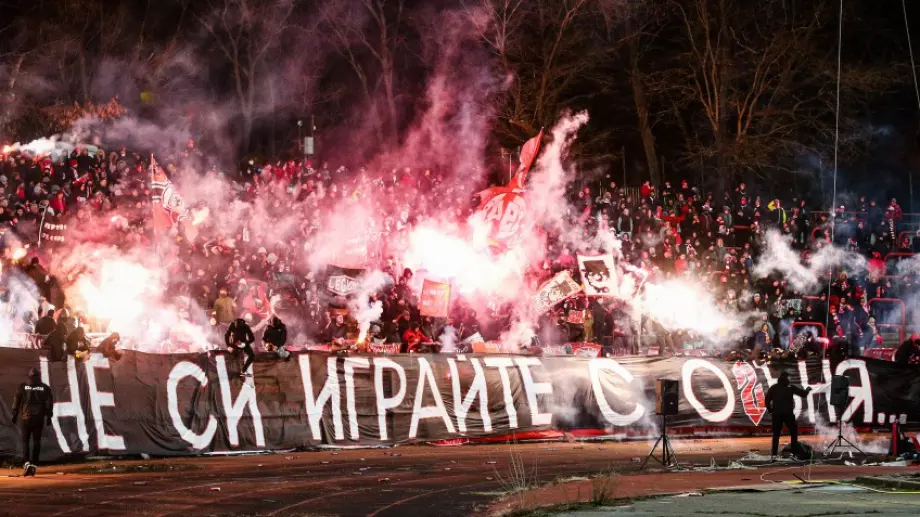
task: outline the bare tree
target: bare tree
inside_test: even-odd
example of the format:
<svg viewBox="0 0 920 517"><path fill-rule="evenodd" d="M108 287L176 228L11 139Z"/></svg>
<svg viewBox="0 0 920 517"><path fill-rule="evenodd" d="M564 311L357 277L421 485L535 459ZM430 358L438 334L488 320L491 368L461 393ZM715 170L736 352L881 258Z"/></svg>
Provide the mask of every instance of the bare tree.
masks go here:
<svg viewBox="0 0 920 517"><path fill-rule="evenodd" d="M397 55L401 44L405 13L404 0L330 0L323 3L322 12L324 24L333 38L336 50L348 63L360 83L364 96L372 111L373 122L379 143L390 143L398 136L399 114L397 103ZM385 123L380 123L381 112L378 106L378 93L382 93ZM384 136L383 127L388 130Z"/></svg>
<svg viewBox="0 0 920 517"><path fill-rule="evenodd" d="M215 0L210 13L200 17L199 22L208 33L231 67L234 87L243 121L242 136L242 148L248 150L256 111L257 99L256 94L259 88L259 72L266 63L271 51L276 49L282 35L289 27L289 19L295 4L294 0Z"/></svg>
<svg viewBox="0 0 920 517"><path fill-rule="evenodd" d="M650 180L657 185L661 184L661 172L653 126L660 115L654 111L651 96L659 92L661 88L659 81L642 66L653 68L649 61L655 61L651 53L660 33L659 7L652 3L625 3L618 0L599 0L596 5L600 30L599 35L612 58L612 64L625 74L637 122L637 130L642 142ZM612 89L620 79L619 74L612 74L603 68L596 80L600 88Z"/></svg>
<svg viewBox="0 0 920 517"><path fill-rule="evenodd" d="M565 109L574 108L571 87L580 79L597 48L590 40L589 33L578 29L589 13L590 0L479 0L465 5L479 27L482 41L491 49L509 76L508 95L498 114L501 123L497 128L500 137L508 141L520 141L536 134L542 126L550 125Z"/></svg>
<svg viewBox="0 0 920 517"><path fill-rule="evenodd" d="M679 115L688 118L696 129L687 146L687 163L726 169L730 171L774 169L782 166L783 159L802 152L817 152L817 146L831 141L836 99L836 38L825 40L821 30L825 24L837 26L836 11L826 2L763 2L752 4L726 0L672 0L681 34L677 41L686 50L678 55L669 71L669 80ZM869 94L883 92L891 83L880 70L858 64L848 64L842 81L844 94L854 101Z"/></svg>

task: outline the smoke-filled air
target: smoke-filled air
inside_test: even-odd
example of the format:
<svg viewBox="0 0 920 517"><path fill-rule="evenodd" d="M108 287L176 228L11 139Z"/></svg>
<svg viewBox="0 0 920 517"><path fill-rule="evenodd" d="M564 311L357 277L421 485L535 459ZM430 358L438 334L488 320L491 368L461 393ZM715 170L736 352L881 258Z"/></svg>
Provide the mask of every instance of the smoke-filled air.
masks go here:
<svg viewBox="0 0 920 517"><path fill-rule="evenodd" d="M84 332L65 346L79 348L117 332L121 347L156 353L197 352L223 347L227 329L241 319L259 336L278 317L287 327L287 348L386 353L417 351L571 354L581 347L602 355L664 354L797 353L818 338L845 337L862 349L880 345L887 328L904 332L915 318L872 299L911 299L919 269L912 259L888 266L884 257L901 250L902 209L895 199L866 202L842 189L827 213L828 195L786 190L759 172L772 166L762 156L801 164L803 154L824 155L818 140L800 138L801 146L778 149L754 128L783 126L784 120L746 122L752 134L730 139L764 145L716 161L700 122L699 99L670 83L685 79L679 69L644 72L628 57L654 47L647 34L661 33L666 16L627 2L444 2L437 5L336 0L308 6L288 0L170 4L157 13L116 10L125 29L111 31L88 13L62 11L72 26L87 27L74 41L19 31L0 67L4 98L0 118L3 274L0 338L15 346L41 346L45 336ZM687 130L696 134L671 155L654 142L677 142ZM44 53L24 52L30 37L43 38ZM776 92L774 112L792 103L790 92ZM26 8L23 19L48 15Z"/></svg>

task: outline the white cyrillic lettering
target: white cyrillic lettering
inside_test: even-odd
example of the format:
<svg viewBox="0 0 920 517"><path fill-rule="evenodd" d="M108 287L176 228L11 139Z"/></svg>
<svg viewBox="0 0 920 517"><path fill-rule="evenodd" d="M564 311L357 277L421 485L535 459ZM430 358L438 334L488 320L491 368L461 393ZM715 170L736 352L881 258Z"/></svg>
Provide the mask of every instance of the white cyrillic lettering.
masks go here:
<svg viewBox="0 0 920 517"><path fill-rule="evenodd" d="M822 373L823 379L815 383L811 383L808 377L807 365L807 361L798 361L798 367L800 379L800 384L803 389L811 387L813 391L809 392L806 398L807 404L807 417L810 423L816 423L816 409L817 405L815 401L816 396L823 393L826 399L828 415L830 422L837 422L836 408L829 404L829 394L831 374L830 365L830 361L826 359L822 361ZM797 419L800 415L802 404L801 397L793 397L795 405L794 412Z"/></svg>
<svg viewBox="0 0 920 517"><path fill-rule="evenodd" d="M354 378L354 368L358 367L363 368L369 368L370 364L368 359L357 357L348 357L344 359L344 374L346 390L346 402L349 421L350 438L356 440L360 439L356 408Z"/></svg>
<svg viewBox="0 0 920 517"><path fill-rule="evenodd" d="M438 418L442 419L447 430L452 434L456 432L443 402L431 367L425 358L418 357L419 371L419 377L413 407L412 416L410 421L409 438L416 438L419 421L425 419ZM426 384L430 386L429 390L434 400L435 406L422 406Z"/></svg>
<svg viewBox="0 0 920 517"><path fill-rule="evenodd" d="M613 410L607 400L601 382L600 371L609 371L621 377L627 384L632 383L634 378L632 374L615 360L607 358L591 359L589 366L589 373L595 398L602 413L606 420L616 426L628 426L640 420L645 414L644 406L636 401L634 410L628 415L619 414Z"/></svg>
<svg viewBox="0 0 920 517"><path fill-rule="evenodd" d="M210 444L217 429L217 421L212 415L208 415L208 423L203 433L197 434L184 424L178 406L178 396L177 389L180 381L186 377L194 377L204 388L208 383L207 376L198 365L187 361L178 362L172 369L167 380L167 392L168 410L174 427L178 431L181 438L197 450L205 449Z"/></svg>
<svg viewBox="0 0 920 517"><path fill-rule="evenodd" d="M90 404L95 425L99 450L117 450L122 451L126 450L124 439L121 435L109 435L105 433L104 422L102 411L102 406L115 407L114 393L98 391L95 375L95 369L110 369L109 360L101 354L93 353L86 363L87 380L89 391Z"/></svg>
<svg viewBox="0 0 920 517"><path fill-rule="evenodd" d="M707 361L700 359L691 359L684 363L682 369L682 385L685 396L691 405L703 419L712 422L723 422L729 419L734 412L735 404L735 394L734 389L728 378L719 368ZM692 378L695 370L701 368L705 369L713 373L722 382L726 395L727 400L725 406L720 410L716 412L711 411L704 406L696 396L693 390Z"/></svg>
<svg viewBox="0 0 920 517"><path fill-rule="evenodd" d="M518 358L515 361L520 371L523 384L531 414L531 423L535 426L547 426L552 424L553 413L543 413L539 412L539 408L537 395L553 395L553 388L552 384L547 382L535 383L532 374L530 370L530 366L542 366L542 362L538 358L532 357Z"/></svg>
<svg viewBox="0 0 920 517"><path fill-rule="evenodd" d="M310 354L303 354L298 357L304 386L306 410L312 436L316 441L322 438L320 423L325 405L331 402L331 410L333 417L334 436L336 440L344 439L339 385L337 375L336 357L327 358L326 380L319 394L314 396L313 382L311 377Z"/></svg>
<svg viewBox="0 0 920 517"><path fill-rule="evenodd" d="M847 359L838 364L836 370L836 375L843 375L847 370L856 369L859 374L860 382L859 386L850 385L849 392L849 397L852 399L848 405L841 418L845 422L849 421L854 413L863 405L863 423L872 423L874 412L874 407L872 395L870 377L864 360L856 359Z"/></svg>
<svg viewBox="0 0 920 517"><path fill-rule="evenodd" d="M510 358L500 357L495 358L489 357L484 359L484 366L498 368L503 388L504 403L509 422L509 428L514 429L518 428L518 422L517 415L510 383L510 378L508 372L508 368L512 368L514 364Z"/></svg>
<svg viewBox="0 0 920 517"><path fill-rule="evenodd" d="M80 446L82 451L88 451L89 437L80 398L79 385L76 372L75 361L73 357L68 357L66 365L68 380L68 390L71 396L71 402L54 401L52 423L59 446L64 454L70 453L71 449L61 428L60 419L66 417L75 417L78 437L81 442ZM40 363L42 382L50 386L50 376L47 358L42 357Z"/></svg>
<svg viewBox="0 0 920 517"><path fill-rule="evenodd" d="M236 401L232 397L230 382L228 377L225 357L219 354L216 358L217 373L220 384L222 402L225 415L229 441L232 446L239 446L238 426L244 409L248 408L250 413L255 432L256 444L259 448L265 446L264 432L260 412L258 408L255 388L252 377L245 377Z"/></svg>
<svg viewBox="0 0 920 517"><path fill-rule="evenodd" d="M406 377L404 369L398 363L386 358L374 358L375 376L375 393L377 404L377 410L380 440L388 440L388 435L386 421L386 415L387 411L398 407L402 402L404 398L406 390ZM396 372L399 380L399 387L395 396L387 398L384 393L383 374L383 369L390 369Z"/></svg>
<svg viewBox="0 0 920 517"><path fill-rule="evenodd" d="M451 373L452 387L454 403L454 411L457 421L458 428L461 433L465 433L467 429L466 424L466 419L474 401L479 398L479 408L484 432L492 432L492 427L488 407L487 386L484 373L478 359L474 358L470 360L474 373L470 386L465 398L463 398L461 390L460 377L456 362L452 357L447 359ZM464 356L458 355L456 360L466 361Z"/></svg>

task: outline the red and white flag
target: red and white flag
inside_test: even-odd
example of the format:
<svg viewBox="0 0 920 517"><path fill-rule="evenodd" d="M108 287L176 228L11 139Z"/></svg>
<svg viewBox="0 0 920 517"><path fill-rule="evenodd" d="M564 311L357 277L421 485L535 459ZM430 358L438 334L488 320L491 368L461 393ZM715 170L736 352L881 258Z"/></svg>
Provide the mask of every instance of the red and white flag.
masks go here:
<svg viewBox="0 0 920 517"><path fill-rule="evenodd" d="M525 143L521 152L521 162L517 173L506 186L491 187L478 193L480 204L474 217L479 217L490 226L489 238L492 245L499 248L518 239L530 224L526 219L526 201L522 195L526 176L538 153L543 133L542 129L539 134Z"/></svg>
<svg viewBox="0 0 920 517"><path fill-rule="evenodd" d="M520 155L520 164L516 174L509 183L508 187L514 189L523 189L526 177L539 151L543 135L543 130L541 129L540 133L526 142L522 147Z"/></svg>
<svg viewBox="0 0 920 517"><path fill-rule="evenodd" d="M151 154L151 192L154 226L158 229L169 229L177 222L191 219L192 215L188 206L168 178L164 170L157 166L155 159Z"/></svg>

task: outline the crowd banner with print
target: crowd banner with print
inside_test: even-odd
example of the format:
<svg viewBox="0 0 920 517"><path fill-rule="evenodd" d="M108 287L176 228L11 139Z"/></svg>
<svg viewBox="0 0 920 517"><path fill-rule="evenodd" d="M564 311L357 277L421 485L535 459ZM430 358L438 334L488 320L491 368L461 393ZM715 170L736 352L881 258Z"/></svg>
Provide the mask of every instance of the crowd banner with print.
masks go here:
<svg viewBox="0 0 920 517"><path fill-rule="evenodd" d="M64 245L66 241L65 235L67 230L67 226L63 217L55 215L43 217L40 230L39 242L46 245Z"/></svg>
<svg viewBox="0 0 920 517"><path fill-rule="evenodd" d="M0 455L15 456L19 442L18 429L10 424L10 402L31 368L38 366L43 380L52 387L55 403L52 425L45 427L42 460L93 455L187 455L208 452L270 450L324 446L372 446L459 439L474 441L514 435L519 439L559 437L562 431L621 438L654 432L654 380L668 378L680 380L679 412L668 421L677 430L707 429L725 433L768 432L772 421L764 406L764 393L786 371L794 384L815 388L797 404L797 420L804 426L836 423L839 418L858 426L886 426L895 420L911 429L920 423L920 379L915 368L872 359L788 361L756 364L701 358L597 358L587 346L584 357L550 357L462 354L339 355L320 352L295 353L290 361L278 361L259 356L252 377L239 378L238 361L221 353L156 355L129 351L117 362L94 353L86 361L48 362L39 350L0 349ZM842 410L829 406L829 385L834 374L850 378L849 402Z"/></svg>
<svg viewBox="0 0 920 517"><path fill-rule="evenodd" d="M370 351L376 354L380 354L389 355L395 354L399 352L400 344L398 343L383 343L385 344L370 343L368 347Z"/></svg>
<svg viewBox="0 0 920 517"><path fill-rule="evenodd" d="M618 275L613 255L608 254L604 255L592 256L577 255L579 269L585 293L590 296L616 296L618 293Z"/></svg>
<svg viewBox="0 0 920 517"><path fill-rule="evenodd" d="M533 309L536 314L542 314L558 303L576 294L582 290L581 286L572 279L568 269L558 273L552 278L544 283L538 290L533 299Z"/></svg>
<svg viewBox="0 0 920 517"><path fill-rule="evenodd" d="M364 270L358 269L352 269L335 266L327 266L326 286L326 290L335 295L343 297L356 293L360 285L359 279Z"/></svg>
<svg viewBox="0 0 920 517"><path fill-rule="evenodd" d="M449 304L451 287L449 283L441 283L425 279L423 283L419 304L419 311L421 315L440 318L444 318L448 317L449 311Z"/></svg>

